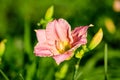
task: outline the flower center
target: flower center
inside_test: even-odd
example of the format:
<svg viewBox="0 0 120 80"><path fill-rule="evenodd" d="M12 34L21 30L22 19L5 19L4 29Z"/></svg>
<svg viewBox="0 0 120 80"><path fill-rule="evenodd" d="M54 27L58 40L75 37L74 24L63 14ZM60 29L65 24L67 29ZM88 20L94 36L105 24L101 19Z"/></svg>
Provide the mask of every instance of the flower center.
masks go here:
<svg viewBox="0 0 120 80"><path fill-rule="evenodd" d="M55 44L57 49L60 54L61 54L70 49L70 44L66 41L62 42L60 41L56 41Z"/></svg>

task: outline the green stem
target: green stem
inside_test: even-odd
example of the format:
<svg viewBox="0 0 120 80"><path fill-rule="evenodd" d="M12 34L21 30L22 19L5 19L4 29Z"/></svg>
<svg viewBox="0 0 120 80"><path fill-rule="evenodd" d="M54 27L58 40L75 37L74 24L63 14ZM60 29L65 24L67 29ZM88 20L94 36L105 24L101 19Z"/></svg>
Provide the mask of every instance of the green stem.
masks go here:
<svg viewBox="0 0 120 80"><path fill-rule="evenodd" d="M6 80L10 80L8 78L2 70L0 68L0 71L3 76Z"/></svg>
<svg viewBox="0 0 120 80"><path fill-rule="evenodd" d="M24 80L23 76L21 75L23 74L19 74L19 75L21 78L21 80Z"/></svg>
<svg viewBox="0 0 120 80"><path fill-rule="evenodd" d="M75 72L73 78L73 80L77 80L77 75L79 67L80 61L81 60L80 58L75 66Z"/></svg>
<svg viewBox="0 0 120 80"><path fill-rule="evenodd" d="M104 55L104 66L105 76L105 80L108 80L107 74L107 70L108 58L108 49L107 44L105 44Z"/></svg>
<svg viewBox="0 0 120 80"><path fill-rule="evenodd" d="M24 25L24 44L25 50L27 53L31 53L32 52L31 47L31 43L30 30L30 24L29 20L25 20Z"/></svg>

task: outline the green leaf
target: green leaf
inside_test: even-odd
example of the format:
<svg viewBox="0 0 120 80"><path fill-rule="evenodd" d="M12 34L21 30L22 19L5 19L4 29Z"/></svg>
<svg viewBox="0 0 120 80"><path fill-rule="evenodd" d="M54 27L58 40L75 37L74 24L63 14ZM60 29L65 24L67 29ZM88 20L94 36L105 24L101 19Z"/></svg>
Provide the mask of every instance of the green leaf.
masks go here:
<svg viewBox="0 0 120 80"><path fill-rule="evenodd" d="M58 70L55 75L57 79L63 79L65 77L68 70L68 64L64 64L61 68L59 72Z"/></svg>

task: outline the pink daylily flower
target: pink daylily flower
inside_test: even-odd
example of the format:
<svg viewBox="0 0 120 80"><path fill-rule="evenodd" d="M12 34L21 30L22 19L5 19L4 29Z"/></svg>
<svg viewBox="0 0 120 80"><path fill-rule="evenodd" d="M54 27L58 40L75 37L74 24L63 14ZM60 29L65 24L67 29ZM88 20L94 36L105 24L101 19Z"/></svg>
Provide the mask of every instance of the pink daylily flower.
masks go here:
<svg viewBox="0 0 120 80"><path fill-rule="evenodd" d="M65 60L67 60L71 58L74 54L74 51L79 47L82 45L86 44L87 42L87 38L86 40L87 34L87 32L88 26L83 26L77 27L72 31L71 32L71 27L67 21L63 19L58 19L60 20L55 20L51 22L48 23L46 27L46 30L42 29L36 30L35 29L37 37L38 41L38 42L35 47L34 50L34 52L36 56L45 57L53 57L55 60L57 64L59 64Z"/></svg>

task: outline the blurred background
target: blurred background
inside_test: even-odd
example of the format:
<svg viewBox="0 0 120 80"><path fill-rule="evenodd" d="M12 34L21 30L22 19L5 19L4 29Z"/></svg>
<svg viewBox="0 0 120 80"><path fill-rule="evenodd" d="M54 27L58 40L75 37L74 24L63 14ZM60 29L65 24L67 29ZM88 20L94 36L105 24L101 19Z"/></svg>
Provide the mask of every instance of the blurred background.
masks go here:
<svg viewBox="0 0 120 80"><path fill-rule="evenodd" d="M86 0L33 0L0 0L0 44L4 43L5 50L4 53L0 52L0 80L54 80L73 80L73 76L75 69L75 63L76 65L78 59L74 58L74 56L71 60L61 63L58 67L55 62L52 58L50 58L36 57L33 52L35 44L37 43L37 39L34 30L42 28L43 27L37 26L38 21L39 23L42 18L44 18L46 10L52 5L54 6L54 13L53 17L54 19L63 18L67 20L73 29L78 26L82 26L92 24L95 26L91 28L89 28L88 33L88 43L89 43L91 39L101 26L104 34L102 42L93 50L85 54L80 63L80 67L77 79L75 80L104 80L104 49L105 43L107 44L108 48L107 47L108 53L108 59L107 57L108 63L107 71L108 75L108 80L120 80L120 0L92 0L94 1ZM0 47L0 50L2 50L2 47Z"/></svg>

